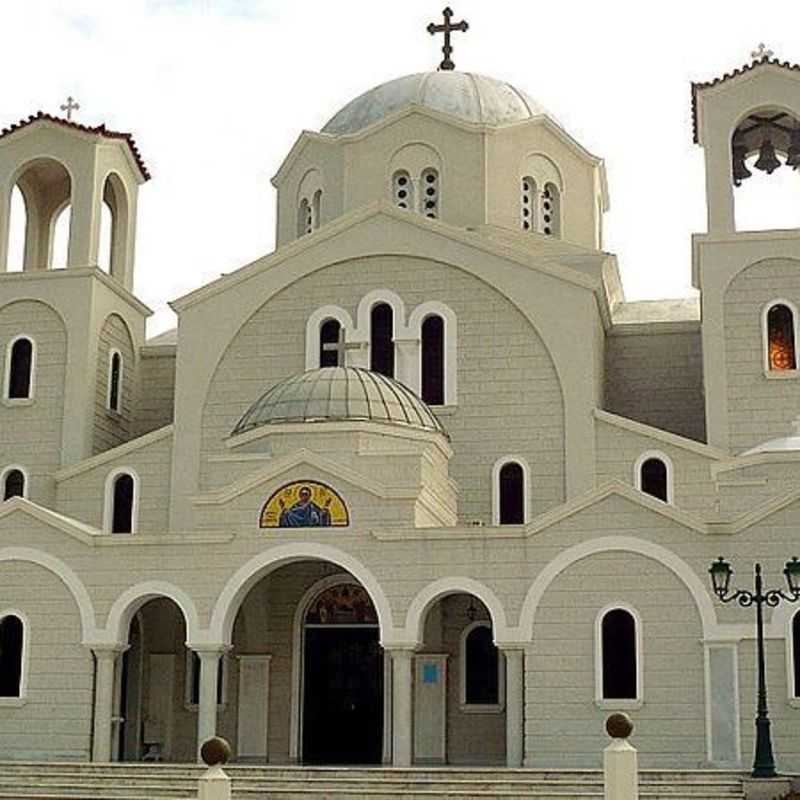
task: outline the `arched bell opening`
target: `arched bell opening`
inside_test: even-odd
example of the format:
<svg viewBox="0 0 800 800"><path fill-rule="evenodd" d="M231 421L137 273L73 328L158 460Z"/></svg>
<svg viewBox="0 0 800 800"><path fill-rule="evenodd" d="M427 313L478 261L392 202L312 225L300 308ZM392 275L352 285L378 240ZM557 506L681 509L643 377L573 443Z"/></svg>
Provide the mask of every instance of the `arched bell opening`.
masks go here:
<svg viewBox="0 0 800 800"><path fill-rule="evenodd" d="M329 561L304 558L275 568L256 581L245 595L234 619L228 665L227 698L218 715L218 728L232 743L236 760L245 763L300 763L314 765L377 765L389 760L390 682L387 678L388 660L384 658L378 612L369 591L353 575Z"/></svg>
<svg viewBox="0 0 800 800"><path fill-rule="evenodd" d="M489 609L477 596L459 591L440 598L430 605L425 614L423 644L415 658L414 752L417 764L501 765L506 763L505 658L494 642L494 626Z"/></svg>
<svg viewBox="0 0 800 800"><path fill-rule="evenodd" d="M10 269L43 270L58 266L66 266L68 245L70 235L68 215L66 219L66 233L57 228L57 221L71 205L72 183L69 172L61 163L51 158L37 158L24 166L20 172L11 191L11 199L13 206L9 232L13 237L10 242L10 251L5 266ZM56 248L57 239L60 247Z"/></svg>
<svg viewBox="0 0 800 800"><path fill-rule="evenodd" d="M777 108L766 108L749 114L736 126L731 139L732 179L734 187L736 230L761 230L795 228L800 227L800 208L797 201L800 188L800 119L789 111Z"/></svg>

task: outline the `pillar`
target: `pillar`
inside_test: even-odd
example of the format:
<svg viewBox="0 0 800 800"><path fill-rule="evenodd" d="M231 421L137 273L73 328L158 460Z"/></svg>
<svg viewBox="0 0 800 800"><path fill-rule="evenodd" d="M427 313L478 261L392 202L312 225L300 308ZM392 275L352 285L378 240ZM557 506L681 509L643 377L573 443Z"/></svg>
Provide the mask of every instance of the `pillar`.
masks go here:
<svg viewBox="0 0 800 800"><path fill-rule="evenodd" d="M198 726L197 745L198 761L201 762L199 753L203 742L216 735L217 719L218 672L220 658L227 648L223 646L200 650L194 649L200 660L200 675L198 709Z"/></svg>
<svg viewBox="0 0 800 800"><path fill-rule="evenodd" d="M107 762L111 760L112 710L114 691L115 664L119 654L126 648L120 647L108 647L106 648L93 648L93 652L96 659L96 666L92 760L98 762Z"/></svg>
<svg viewBox="0 0 800 800"><path fill-rule="evenodd" d="M412 759L412 727L413 723L412 710L412 668L413 650L391 650L392 666L392 762L394 767L407 767L411 765Z"/></svg>
<svg viewBox="0 0 800 800"><path fill-rule="evenodd" d="M524 649L504 649L506 672L506 759L508 768L518 768L523 765L524 749Z"/></svg>
<svg viewBox="0 0 800 800"><path fill-rule="evenodd" d="M11 191L13 187L0 184L0 273L7 271L9 265L7 264L10 235L10 207Z"/></svg>

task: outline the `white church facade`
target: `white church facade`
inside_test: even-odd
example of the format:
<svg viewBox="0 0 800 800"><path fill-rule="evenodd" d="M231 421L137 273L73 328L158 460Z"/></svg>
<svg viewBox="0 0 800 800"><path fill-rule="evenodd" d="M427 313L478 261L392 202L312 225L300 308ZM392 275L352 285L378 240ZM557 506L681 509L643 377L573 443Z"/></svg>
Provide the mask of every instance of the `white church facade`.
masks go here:
<svg viewBox="0 0 800 800"><path fill-rule="evenodd" d="M199 743L216 733L229 739L238 762L281 764L439 764L595 767L603 739L602 722L612 710L631 714L641 764L657 768L746 765L752 755L756 676L754 614L715 599L707 570L722 555L738 570L732 583L750 588L753 563L760 560L770 586L784 583L784 565L800 552L800 388L800 230L736 231L733 198L758 154L759 169L800 164L800 70L764 56L729 76L692 87L696 140L705 152L709 232L693 236L693 279L701 300L626 302L614 256L603 250L602 218L609 204L604 166L528 95L498 80L448 69L398 78L351 101L319 132L303 132L277 172L276 251L173 302L178 329L147 340L148 309L133 293L137 192L150 176L131 136L41 114L0 133L0 760L195 761ZM768 608L765 632L773 739L782 768L800 770L800 603ZM15 186L25 200L24 263L8 262L11 197ZM54 222L67 207L72 215L66 269L52 269ZM103 207L112 219L109 272L97 268Z"/></svg>

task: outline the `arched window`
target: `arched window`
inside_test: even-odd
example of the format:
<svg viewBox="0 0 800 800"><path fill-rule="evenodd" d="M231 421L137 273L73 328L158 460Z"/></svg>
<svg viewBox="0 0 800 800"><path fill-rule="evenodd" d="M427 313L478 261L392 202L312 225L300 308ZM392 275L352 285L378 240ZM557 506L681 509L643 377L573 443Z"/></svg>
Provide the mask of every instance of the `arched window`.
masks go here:
<svg viewBox="0 0 800 800"><path fill-rule="evenodd" d="M109 274L112 272L113 254L113 233L114 223L112 211L107 202L101 203L100 224L98 252L98 267L103 271Z"/></svg>
<svg viewBox="0 0 800 800"><path fill-rule="evenodd" d="M598 617L599 660L598 691L598 701L641 701L640 632L637 628L637 619L630 610L620 607L614 607L603 610Z"/></svg>
<svg viewBox="0 0 800 800"><path fill-rule="evenodd" d="M24 623L17 615L9 614L0 618L0 698L20 698L22 694L23 681Z"/></svg>
<svg viewBox="0 0 800 800"><path fill-rule="evenodd" d="M461 646L462 694L461 701L466 710L497 710L503 702L503 692L502 663L499 652L493 641L491 624L484 621L477 621L469 625L464 631L461 638Z"/></svg>
<svg viewBox="0 0 800 800"><path fill-rule="evenodd" d="M404 170L400 170L395 172L392 178L392 195L394 204L401 209L414 209L414 191L411 179L409 173Z"/></svg>
<svg viewBox="0 0 800 800"><path fill-rule="evenodd" d="M767 350L767 365L769 370L778 371L795 370L797 367L795 345L795 321L793 312L788 305L781 303L775 303L769 309L766 316Z"/></svg>
<svg viewBox="0 0 800 800"><path fill-rule="evenodd" d="M3 501L11 499L14 497L26 497L26 477L24 471L17 467L10 467L3 473L2 484L2 497Z"/></svg>
<svg viewBox="0 0 800 800"><path fill-rule="evenodd" d="M115 534L135 533L136 521L138 502L138 480L132 472L127 470L119 470L110 474L106 484L106 494L105 527L106 531Z"/></svg>
<svg viewBox="0 0 800 800"><path fill-rule="evenodd" d="M34 383L35 349L33 341L25 336L19 336L10 343L7 353L6 382L6 398L13 400L29 399L33 397Z"/></svg>
<svg viewBox="0 0 800 800"><path fill-rule="evenodd" d="M445 401L445 333L444 319L437 315L430 315L424 321L421 328L421 390L422 399L427 403L433 405L443 405Z"/></svg>
<svg viewBox="0 0 800 800"><path fill-rule="evenodd" d="M552 183L545 184L541 199L541 210L540 215L541 219L540 230L544 234L560 237L560 193L558 187Z"/></svg>
<svg viewBox="0 0 800 800"><path fill-rule="evenodd" d="M121 353L113 349L110 353L108 379L107 404L108 410L117 413L121 412L122 404L121 400L122 390L123 360Z"/></svg>
<svg viewBox="0 0 800 800"><path fill-rule="evenodd" d="M497 524L503 525L510 524L524 524L526 520L525 516L525 477L522 465L514 461L508 461L500 467L497 478L498 515Z"/></svg>
<svg viewBox="0 0 800 800"><path fill-rule="evenodd" d="M12 189L10 201L10 210L9 233L7 261L7 269L10 273L23 270L25 261L25 240L28 221L26 204L24 196L19 186L15 185Z"/></svg>
<svg viewBox="0 0 800 800"><path fill-rule="evenodd" d="M437 170L429 167L424 170L421 175L421 187L420 210L427 218L437 218L439 214L440 196L439 175Z"/></svg>
<svg viewBox="0 0 800 800"><path fill-rule="evenodd" d="M395 369L394 340L394 330L393 309L386 303L379 303L372 307L370 318L371 325L370 336L370 369L374 371L393 378Z"/></svg>
<svg viewBox="0 0 800 800"><path fill-rule="evenodd" d="M666 464L660 458L649 458L640 465L641 485L641 491L666 502L668 501L668 476Z"/></svg>
<svg viewBox="0 0 800 800"><path fill-rule="evenodd" d="M521 195L520 212L521 226L524 231L530 231L535 229L537 214L537 191L536 182L530 177L524 177L521 182Z"/></svg>
<svg viewBox="0 0 800 800"><path fill-rule="evenodd" d="M71 227L71 206L67 205L64 209L59 212L55 219L55 223L53 227L53 237L51 269L64 269L68 264Z"/></svg>
<svg viewBox="0 0 800 800"><path fill-rule="evenodd" d="M339 351L331 349L326 349L325 345L333 345L338 344L341 330L341 325L339 321L335 319L328 319L321 325L319 337L320 339L319 367L334 367L339 366Z"/></svg>
<svg viewBox="0 0 800 800"><path fill-rule="evenodd" d="M794 614L791 633L792 641L793 665L793 696L800 699L800 610Z"/></svg>

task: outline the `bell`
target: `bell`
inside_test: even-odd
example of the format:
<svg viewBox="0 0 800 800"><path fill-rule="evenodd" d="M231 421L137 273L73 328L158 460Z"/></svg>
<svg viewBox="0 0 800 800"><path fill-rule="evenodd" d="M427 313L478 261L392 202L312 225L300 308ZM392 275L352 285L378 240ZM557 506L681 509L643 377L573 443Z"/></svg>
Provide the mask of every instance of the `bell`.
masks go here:
<svg viewBox="0 0 800 800"><path fill-rule="evenodd" d="M791 138L790 145L787 152L787 156L786 165L791 167L796 170L800 167L800 128L795 128L791 134Z"/></svg>
<svg viewBox="0 0 800 800"><path fill-rule="evenodd" d="M743 180L749 178L752 174L747 167L745 161L747 154L747 148L743 145L733 145L733 152L732 162L733 180L735 186L740 186Z"/></svg>
<svg viewBox="0 0 800 800"><path fill-rule="evenodd" d="M781 162L777 159L774 147L770 139L765 139L762 144L759 157L754 166L759 170L767 172L767 174L772 174L777 168L781 166Z"/></svg>

